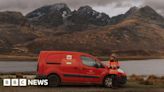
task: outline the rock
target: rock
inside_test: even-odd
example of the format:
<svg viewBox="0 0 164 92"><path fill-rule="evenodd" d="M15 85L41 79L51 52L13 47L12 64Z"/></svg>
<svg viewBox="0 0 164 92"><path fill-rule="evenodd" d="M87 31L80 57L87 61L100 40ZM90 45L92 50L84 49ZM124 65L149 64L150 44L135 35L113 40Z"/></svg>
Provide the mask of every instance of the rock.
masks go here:
<svg viewBox="0 0 164 92"><path fill-rule="evenodd" d="M138 7L133 7L128 10L125 14L123 14L116 16L112 17L111 20L110 24L116 24L124 20L129 19L137 19L142 21L145 22L153 24L156 24L162 27L164 27L164 17L159 14L153 9L149 6L144 6L146 7L136 8Z"/></svg>
<svg viewBox="0 0 164 92"><path fill-rule="evenodd" d="M71 11L67 5L63 3L58 3L56 4L44 6L33 11L27 14L26 17L30 22L31 23L35 25L37 25L49 27L54 27L54 26L56 27L62 25L64 23L63 18L70 14L71 12Z"/></svg>
<svg viewBox="0 0 164 92"><path fill-rule="evenodd" d="M87 25L91 24L99 26L103 26L108 25L109 21L110 21L110 17L106 14L104 13L100 13L94 10L89 6L82 6L84 7L80 7L77 11L72 12L72 16L69 17L69 21L73 22L75 24L80 24L85 25L83 24Z"/></svg>

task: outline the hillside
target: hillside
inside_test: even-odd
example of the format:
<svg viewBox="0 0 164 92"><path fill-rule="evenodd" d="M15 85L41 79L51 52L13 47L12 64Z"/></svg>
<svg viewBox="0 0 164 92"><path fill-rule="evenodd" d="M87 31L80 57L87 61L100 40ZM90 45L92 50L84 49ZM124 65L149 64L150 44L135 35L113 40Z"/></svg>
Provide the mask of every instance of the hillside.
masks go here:
<svg viewBox="0 0 164 92"><path fill-rule="evenodd" d="M39 49L40 50L44 49L47 50L69 50L80 51L89 52L95 54L107 55L111 53L112 52L116 52L123 55L147 55L158 54L162 52L164 45L164 30L158 26L151 24L151 28L149 24L140 22L142 21L134 20L127 20L118 24L111 27L112 26L98 27L92 26L85 30L86 31L78 32L66 32L63 34L59 35L59 33L46 37L40 38L29 44L26 46L31 50L35 52L36 51L37 52L35 48Z"/></svg>
<svg viewBox="0 0 164 92"><path fill-rule="evenodd" d="M22 44L31 40L33 40L37 38L37 35L34 33L33 32L31 28L30 29L30 25L27 20L21 13L17 12L11 12L5 11L7 12L0 12L0 53L6 54L17 52L29 53L28 52L26 49L27 48L21 47L20 49L21 44Z"/></svg>

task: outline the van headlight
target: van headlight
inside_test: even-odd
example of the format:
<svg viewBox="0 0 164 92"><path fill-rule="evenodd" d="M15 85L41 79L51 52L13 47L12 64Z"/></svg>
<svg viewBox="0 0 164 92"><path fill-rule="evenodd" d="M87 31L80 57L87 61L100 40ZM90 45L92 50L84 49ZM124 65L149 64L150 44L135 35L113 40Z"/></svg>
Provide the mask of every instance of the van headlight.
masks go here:
<svg viewBox="0 0 164 92"><path fill-rule="evenodd" d="M118 72L123 73L125 73L122 69L118 69Z"/></svg>

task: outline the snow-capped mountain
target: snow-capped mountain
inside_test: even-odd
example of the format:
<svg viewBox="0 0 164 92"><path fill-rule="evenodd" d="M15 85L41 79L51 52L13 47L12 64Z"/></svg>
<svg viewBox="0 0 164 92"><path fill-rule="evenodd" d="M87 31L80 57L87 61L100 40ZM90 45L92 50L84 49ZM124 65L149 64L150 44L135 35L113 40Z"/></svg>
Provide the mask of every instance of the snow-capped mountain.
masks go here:
<svg viewBox="0 0 164 92"><path fill-rule="evenodd" d="M52 27L57 26L59 26L63 24L66 24L70 26L73 24L75 24L86 25L91 24L99 26L103 26L108 24L110 19L108 15L104 13L100 13L94 10L89 6L84 6L79 8L79 9L72 12L71 11L69 7L66 4L62 3L57 3L59 4L50 5L39 8L28 14L26 16L31 23L35 25L47 25L47 24Z"/></svg>
<svg viewBox="0 0 164 92"><path fill-rule="evenodd" d="M71 11L66 4L61 3L57 3L59 4L56 4L44 6L33 11L26 15L26 18L28 18L29 22L35 25L39 25L43 26L42 25L50 27L51 26L58 26L63 24L63 18L71 14Z"/></svg>

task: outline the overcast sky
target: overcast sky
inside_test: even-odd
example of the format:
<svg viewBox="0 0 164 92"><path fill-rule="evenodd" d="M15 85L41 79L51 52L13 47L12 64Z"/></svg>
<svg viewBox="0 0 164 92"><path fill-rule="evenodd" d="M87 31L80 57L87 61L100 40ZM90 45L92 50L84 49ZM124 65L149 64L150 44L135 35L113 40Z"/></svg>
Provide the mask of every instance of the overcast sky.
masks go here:
<svg viewBox="0 0 164 92"><path fill-rule="evenodd" d="M130 7L135 6L141 7L147 5L148 5L155 9L160 13L163 15L164 15L164 0L0 0L0 10L3 11L7 11L5 10L12 11L19 11L25 14L35 9L45 5L48 5L56 3L64 3L68 4L68 5L72 10L77 9L81 6L88 5L92 6L93 8L94 9L101 12L105 12L106 13L110 15L108 16L113 16L126 12Z"/></svg>

